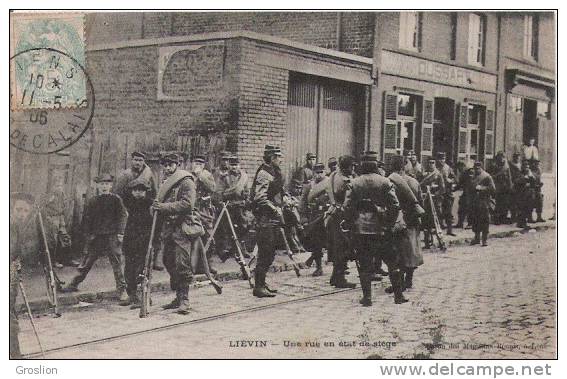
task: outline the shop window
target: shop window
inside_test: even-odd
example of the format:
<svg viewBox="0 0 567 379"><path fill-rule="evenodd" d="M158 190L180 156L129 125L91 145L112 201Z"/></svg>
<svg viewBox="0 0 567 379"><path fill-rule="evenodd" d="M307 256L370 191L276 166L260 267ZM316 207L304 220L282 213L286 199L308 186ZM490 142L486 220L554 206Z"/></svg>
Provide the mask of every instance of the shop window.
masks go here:
<svg viewBox="0 0 567 379"><path fill-rule="evenodd" d="M537 60L538 54L538 44L539 28L538 17L535 15L524 15L524 42L523 51L524 57L535 60Z"/></svg>
<svg viewBox="0 0 567 379"><path fill-rule="evenodd" d="M481 106L477 105L469 105L468 108L468 124L477 125L479 125L479 121L481 116L482 108Z"/></svg>
<svg viewBox="0 0 567 379"><path fill-rule="evenodd" d="M551 118L550 106L550 102L538 101L537 104L537 115L542 118L549 119Z"/></svg>
<svg viewBox="0 0 567 379"><path fill-rule="evenodd" d="M421 37L422 29L421 25L422 21L422 16L421 12L400 12L400 27L399 42L400 48L416 51L419 51L421 47Z"/></svg>
<svg viewBox="0 0 567 379"><path fill-rule="evenodd" d="M517 96L510 96L509 107L510 111L516 113L523 113L523 102L521 97Z"/></svg>
<svg viewBox="0 0 567 379"><path fill-rule="evenodd" d="M468 62L469 64L478 65L485 65L485 60L486 24L486 17L483 15L472 13L469 16Z"/></svg>
<svg viewBox="0 0 567 379"><path fill-rule="evenodd" d="M416 103L416 97L411 95L405 94L398 94L398 115L404 116L415 117Z"/></svg>

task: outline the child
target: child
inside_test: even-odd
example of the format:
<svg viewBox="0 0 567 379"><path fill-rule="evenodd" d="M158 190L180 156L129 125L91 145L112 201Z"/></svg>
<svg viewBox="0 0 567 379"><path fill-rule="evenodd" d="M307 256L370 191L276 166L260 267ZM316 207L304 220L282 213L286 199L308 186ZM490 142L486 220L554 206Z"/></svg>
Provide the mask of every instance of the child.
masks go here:
<svg viewBox="0 0 567 379"><path fill-rule="evenodd" d="M113 177L107 173L95 179L100 194L91 199L86 206L83 218L83 228L86 238L86 253L81 264L78 268L79 274L75 276L62 292L71 292L78 291L78 285L84 280L96 261L103 255L107 256L112 266L118 295L120 301L126 301L128 298L125 290L126 286L122 269L122 258L121 247L128 214L120 197L110 192L112 188Z"/></svg>
<svg viewBox="0 0 567 379"><path fill-rule="evenodd" d="M140 301L137 295L137 285L139 281L139 277L142 273L144 269L147 250L151 232L152 218L149 210L153 200L147 196L151 187L144 179L138 178L129 183L123 200L128 213L128 218L126 226L123 246L123 250L125 258L125 266L124 270L126 283L126 291L128 295L128 299L120 302L120 305L126 306L132 304L132 308L139 306Z"/></svg>

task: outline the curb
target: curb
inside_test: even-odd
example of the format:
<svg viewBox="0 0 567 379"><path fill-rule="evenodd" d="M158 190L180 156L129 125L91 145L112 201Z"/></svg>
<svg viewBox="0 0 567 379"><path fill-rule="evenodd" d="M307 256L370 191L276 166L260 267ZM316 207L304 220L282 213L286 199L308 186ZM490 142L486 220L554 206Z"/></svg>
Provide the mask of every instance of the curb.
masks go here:
<svg viewBox="0 0 567 379"><path fill-rule="evenodd" d="M76 305L81 302L90 303L101 303L106 300L116 300L116 290L103 291L86 293L69 294L62 296L58 295L58 303L60 307L66 307ZM30 308L36 317L45 316L52 312L50 304L47 299L30 301ZM524 230L517 228L516 229L493 233L489 234L489 239L507 238L527 233ZM220 282L225 282L243 279L240 271L218 273L216 279ZM446 241L448 247L455 247L468 245L472 239L472 236L468 237L463 236L452 240ZM168 280L151 284L151 292L165 292L170 290ZM195 275L191 288L198 288L208 286L208 281L205 275ZM270 272L273 273L289 271L293 270L292 264L282 264L270 267ZM549 230L557 228L555 223L551 223L534 226L530 229L536 232ZM19 304L18 313L25 313L26 309L24 304ZM440 253L436 248L431 250L426 250L425 254ZM302 262L298 262L299 269L304 269L309 268Z"/></svg>

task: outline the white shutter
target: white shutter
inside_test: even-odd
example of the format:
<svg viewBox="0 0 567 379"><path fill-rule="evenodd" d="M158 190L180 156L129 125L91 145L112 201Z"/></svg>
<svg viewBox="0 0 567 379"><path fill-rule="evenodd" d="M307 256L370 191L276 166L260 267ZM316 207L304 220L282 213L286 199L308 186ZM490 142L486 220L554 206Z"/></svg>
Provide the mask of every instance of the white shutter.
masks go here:
<svg viewBox="0 0 567 379"><path fill-rule="evenodd" d="M480 27L480 16L476 14L472 13L469 16L469 32L468 55L468 64L477 64L477 51L479 44L479 36L478 32Z"/></svg>

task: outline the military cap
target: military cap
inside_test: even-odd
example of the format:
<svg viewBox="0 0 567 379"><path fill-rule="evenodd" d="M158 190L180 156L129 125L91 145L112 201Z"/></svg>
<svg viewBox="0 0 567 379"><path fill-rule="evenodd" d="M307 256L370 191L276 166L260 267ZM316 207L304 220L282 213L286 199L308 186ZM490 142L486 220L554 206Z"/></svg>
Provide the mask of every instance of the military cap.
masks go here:
<svg viewBox="0 0 567 379"><path fill-rule="evenodd" d="M307 160L312 159L316 159L317 157L317 155L313 153L310 152L306 154L306 158Z"/></svg>
<svg viewBox="0 0 567 379"><path fill-rule="evenodd" d="M206 162L206 159L204 155L202 155L198 154L193 156L191 161L193 162L204 163Z"/></svg>
<svg viewBox="0 0 567 379"><path fill-rule="evenodd" d="M137 189L149 190L151 188L147 181L141 178L137 178L129 183L128 182L128 187L130 190Z"/></svg>
<svg viewBox="0 0 567 379"><path fill-rule="evenodd" d="M436 161L434 160L436 159L432 156L430 157L428 157L427 161L432 162Z"/></svg>
<svg viewBox="0 0 567 379"><path fill-rule="evenodd" d="M313 171L317 173L321 173L325 171L325 167L323 163L317 162L313 167Z"/></svg>
<svg viewBox="0 0 567 379"><path fill-rule="evenodd" d="M406 156L410 156L415 155L415 151L411 149L410 150L406 150Z"/></svg>
<svg viewBox="0 0 567 379"><path fill-rule="evenodd" d="M480 161L475 161L474 164L475 169L477 167L481 167L481 168L483 167L483 163Z"/></svg>
<svg viewBox="0 0 567 379"><path fill-rule="evenodd" d="M14 192L10 193L10 200L14 202L19 200L24 201L30 204L33 204L35 200L33 196L31 194L23 192Z"/></svg>
<svg viewBox="0 0 567 379"><path fill-rule="evenodd" d="M112 182L114 181L114 177L111 175L107 173L100 175L95 178L95 182L97 183L108 182Z"/></svg>
<svg viewBox="0 0 567 379"><path fill-rule="evenodd" d="M446 157L446 153L444 152L437 152L436 156L438 160L439 159L445 159Z"/></svg>
<svg viewBox="0 0 567 379"><path fill-rule="evenodd" d="M235 155L231 155L233 156L228 157L228 160L229 164L234 165L239 164L240 162L239 157Z"/></svg>
<svg viewBox="0 0 567 379"><path fill-rule="evenodd" d="M177 154L173 153L170 153L163 156L162 155L160 162L162 165L168 163L179 163L179 157Z"/></svg>
<svg viewBox="0 0 567 379"><path fill-rule="evenodd" d="M131 157L133 158L135 157L139 157L145 160L146 159L146 155L142 152L138 151L135 151L131 153Z"/></svg>
<svg viewBox="0 0 567 379"><path fill-rule="evenodd" d="M336 157L330 157L328 160L327 164L329 168L332 167L336 166L338 163L338 161Z"/></svg>

